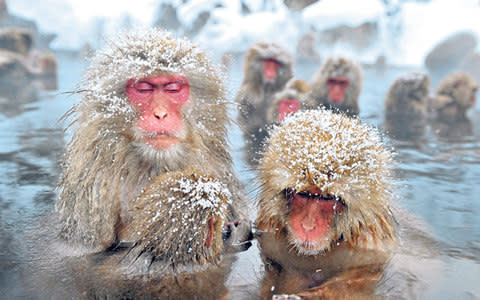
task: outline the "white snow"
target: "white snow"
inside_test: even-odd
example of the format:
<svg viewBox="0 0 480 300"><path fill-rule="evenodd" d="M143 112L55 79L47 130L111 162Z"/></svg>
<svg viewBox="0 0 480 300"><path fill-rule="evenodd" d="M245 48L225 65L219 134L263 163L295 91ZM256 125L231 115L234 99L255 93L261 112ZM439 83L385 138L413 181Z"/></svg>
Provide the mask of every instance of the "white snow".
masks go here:
<svg viewBox="0 0 480 300"><path fill-rule="evenodd" d="M385 53L389 62L421 66L428 50L441 40L453 33L462 30L468 30L480 36L480 3L476 0L433 0L427 3L402 1L399 5L402 9L393 21L386 18L386 8L381 0L322 0L308 7L301 13L290 12L284 5L282 0L272 0L265 6L263 1L248 0L244 1L254 13L242 16L240 1L230 0L191 0L184 4L177 0L163 0L178 5L180 22L186 26L191 25L198 15L205 10L211 10L212 16L202 31L194 40L204 48L219 55L229 51L238 52L244 51L252 43L259 40L275 41L293 52L299 35L311 27L321 30L340 24L356 26L366 21L379 21L382 41L377 46L362 53L356 53L347 45L337 45L331 49L319 49L321 54L328 55L333 52L337 55L344 55L360 60L372 60L379 54ZM132 2L128 0L47 0L39 2L28 0L8 1L10 13L37 20L40 30L47 32L57 32L59 35L52 45L58 48L77 48L88 42L95 47L101 46L104 41L103 36L111 36L119 30L125 29L125 20L129 14L132 18L131 25L143 28L149 26L153 23L159 2L151 0ZM392 22L403 26L403 31L395 33L386 31Z"/></svg>

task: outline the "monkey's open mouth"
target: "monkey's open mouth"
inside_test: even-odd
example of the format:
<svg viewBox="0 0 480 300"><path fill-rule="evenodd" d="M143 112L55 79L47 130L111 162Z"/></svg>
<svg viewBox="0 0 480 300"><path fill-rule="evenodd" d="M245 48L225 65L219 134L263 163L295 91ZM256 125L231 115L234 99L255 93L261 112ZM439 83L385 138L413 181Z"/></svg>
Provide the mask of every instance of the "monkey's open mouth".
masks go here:
<svg viewBox="0 0 480 300"><path fill-rule="evenodd" d="M339 197L329 194L323 193L317 188L313 187L308 190L302 191L297 193L291 189L285 191L287 197L289 209L289 227L296 245L309 245L312 247L318 246L320 248L324 246L328 242L328 238L331 231L332 222L335 214L343 210L346 206L344 201Z"/></svg>

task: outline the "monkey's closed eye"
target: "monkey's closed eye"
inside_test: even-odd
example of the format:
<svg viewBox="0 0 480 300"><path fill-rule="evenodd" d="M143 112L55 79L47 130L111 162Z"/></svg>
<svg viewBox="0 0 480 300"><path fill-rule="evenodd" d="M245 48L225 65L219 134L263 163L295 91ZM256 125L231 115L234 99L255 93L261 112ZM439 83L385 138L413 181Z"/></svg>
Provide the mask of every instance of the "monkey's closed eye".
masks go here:
<svg viewBox="0 0 480 300"><path fill-rule="evenodd" d="M181 84L183 83L175 82L171 82L173 83L168 83L163 86L165 92L172 93L176 93L180 91L183 85Z"/></svg>
<svg viewBox="0 0 480 300"><path fill-rule="evenodd" d="M139 82L134 85L134 86L137 91L141 93L144 93L153 92L154 88L153 85L150 84L145 82Z"/></svg>

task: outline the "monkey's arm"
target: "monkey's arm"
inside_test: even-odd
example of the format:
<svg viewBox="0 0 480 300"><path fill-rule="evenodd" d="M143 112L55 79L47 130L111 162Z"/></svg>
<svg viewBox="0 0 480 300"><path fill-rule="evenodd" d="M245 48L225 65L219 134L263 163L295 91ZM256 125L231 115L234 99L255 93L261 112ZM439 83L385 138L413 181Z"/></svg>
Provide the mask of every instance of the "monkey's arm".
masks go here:
<svg viewBox="0 0 480 300"><path fill-rule="evenodd" d="M436 95L432 100L431 105L431 109L436 110L442 109L453 104L454 102L454 100L450 97L442 95Z"/></svg>
<svg viewBox="0 0 480 300"><path fill-rule="evenodd" d="M357 268L345 272L329 280L317 287L312 288L295 295L301 299L325 299L332 300L336 299L340 300L345 299L375 299L375 288L379 280L381 271L377 266L366 266L368 267ZM274 298L278 300L283 298Z"/></svg>
<svg viewBox="0 0 480 300"><path fill-rule="evenodd" d="M224 245L225 249L225 253L232 253L245 251L252 245L251 240L253 239L252 226L251 222L242 218L241 220L226 223L224 227L223 234Z"/></svg>
<svg viewBox="0 0 480 300"><path fill-rule="evenodd" d="M153 179L142 194L134 202L131 210L132 220L125 227L123 234L123 239L132 243L131 249L126 256L126 262L144 268L146 260L150 263L166 261L188 261L189 257L196 261L206 253L214 253L218 255L227 249L231 249L245 247L244 241L249 238L250 228L250 222L242 221L232 223L225 223L232 194L228 187L214 177L193 168L188 168L180 171L164 173ZM228 236L224 237L224 228L228 228ZM203 259L208 261L213 258L208 256Z"/></svg>

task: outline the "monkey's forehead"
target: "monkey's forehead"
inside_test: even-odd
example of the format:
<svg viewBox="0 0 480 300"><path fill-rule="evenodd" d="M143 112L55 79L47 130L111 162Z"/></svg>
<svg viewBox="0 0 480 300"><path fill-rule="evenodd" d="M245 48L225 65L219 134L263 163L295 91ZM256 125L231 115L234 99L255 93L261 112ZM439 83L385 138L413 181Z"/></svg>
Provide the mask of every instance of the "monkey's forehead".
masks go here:
<svg viewBox="0 0 480 300"><path fill-rule="evenodd" d="M223 78L203 51L186 39L176 39L168 32L156 29L147 29L121 33L109 41L104 49L98 51L92 60L90 68L87 70L84 82L90 90L102 90L122 85L130 78L141 78L161 73L179 73L184 75L191 74L214 77L219 81Z"/></svg>
<svg viewBox="0 0 480 300"><path fill-rule="evenodd" d="M294 58L288 51L279 45L272 42L257 42L250 47L249 51L250 55L257 55L259 59L274 58L281 62L285 64L289 64L293 63Z"/></svg>
<svg viewBox="0 0 480 300"><path fill-rule="evenodd" d="M305 173L315 174L321 179L329 180L346 176L369 180L369 178L375 181L382 182L388 181L392 161L392 154L384 145L378 132L375 128L362 124L358 120L324 110L310 110L312 111L299 112L286 118L281 125L273 129L262 163L266 165L281 167L288 173L299 178L305 177Z"/></svg>

